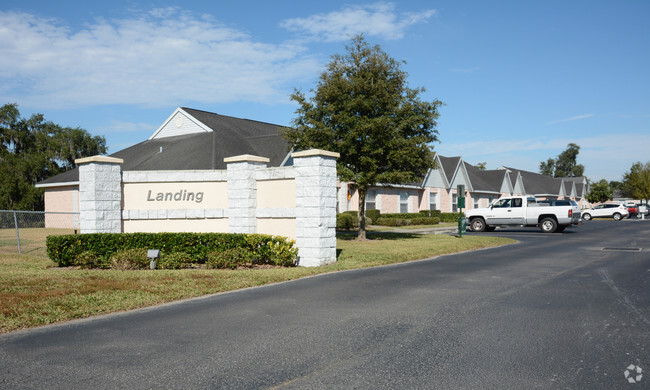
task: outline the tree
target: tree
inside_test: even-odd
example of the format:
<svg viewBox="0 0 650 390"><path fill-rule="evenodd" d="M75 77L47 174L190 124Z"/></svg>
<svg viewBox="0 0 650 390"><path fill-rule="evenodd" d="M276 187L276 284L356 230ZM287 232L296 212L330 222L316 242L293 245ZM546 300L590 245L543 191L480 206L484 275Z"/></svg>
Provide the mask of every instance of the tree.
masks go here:
<svg viewBox="0 0 650 390"><path fill-rule="evenodd" d="M638 162L633 164L629 171L624 174L622 189L625 196L640 200L645 199L650 199L650 161L644 164Z"/></svg>
<svg viewBox="0 0 650 390"><path fill-rule="evenodd" d="M486 164L488 163L484 162L480 162L476 164L475 167L481 170L486 170Z"/></svg>
<svg viewBox="0 0 650 390"><path fill-rule="evenodd" d="M106 153L105 138L97 136L92 136L82 129L76 128L66 128L44 120L43 114L35 114L28 118L21 118L17 104L6 104L0 108L0 183L0 209L43 210L43 191L34 187L36 183L61 172L75 167L74 158Z"/></svg>
<svg viewBox="0 0 650 390"><path fill-rule="evenodd" d="M577 156L579 153L580 148L577 144L571 143L567 145L567 149L558 155L556 159L549 158L546 162L540 162L540 166L539 170L541 174L553 177L579 177L584 175L584 166L581 164L577 164Z"/></svg>
<svg viewBox="0 0 650 390"><path fill-rule="evenodd" d="M347 53L334 55L320 79L311 99L296 89L290 98L299 104L292 128L285 129L285 136L294 149L301 150L312 148L325 149L341 153L337 163L337 173L341 180L354 182L359 193L359 239L365 239L365 198L368 188L379 183L406 183L418 180L434 165L432 143L438 140L437 121L439 116L438 107L443 103L438 100L426 102L419 99L424 88L412 89L407 86L407 73L400 68L401 63L389 56L378 46L370 46L362 35L356 35L346 47Z"/></svg>
<svg viewBox="0 0 650 390"><path fill-rule="evenodd" d="M589 194L587 194L586 198L589 202L593 203L600 202L604 202L612 198L613 192L608 182L604 178L598 182L592 185Z"/></svg>

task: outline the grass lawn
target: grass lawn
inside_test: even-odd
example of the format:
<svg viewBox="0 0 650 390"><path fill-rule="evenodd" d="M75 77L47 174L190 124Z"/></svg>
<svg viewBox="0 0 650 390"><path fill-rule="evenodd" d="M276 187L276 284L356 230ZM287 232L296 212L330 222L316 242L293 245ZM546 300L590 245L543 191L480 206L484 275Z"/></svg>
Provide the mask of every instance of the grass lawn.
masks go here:
<svg viewBox="0 0 650 390"><path fill-rule="evenodd" d="M40 232L25 233L25 239L31 242L28 253L23 248L23 254L6 253L5 238L0 231L0 329L0 333L95 315L143 307L176 300L295 279L307 276L336 271L370 267L428 258L440 255L513 243L510 239L491 237L465 236L461 238L445 235L427 235L368 232L369 241L355 241L353 235L341 234L337 242L338 261L332 265L310 268L303 267L236 270L211 270L201 269L140 271L84 270L69 268L60 268L46 257L44 249L44 234ZM21 243L24 234L21 229Z"/></svg>

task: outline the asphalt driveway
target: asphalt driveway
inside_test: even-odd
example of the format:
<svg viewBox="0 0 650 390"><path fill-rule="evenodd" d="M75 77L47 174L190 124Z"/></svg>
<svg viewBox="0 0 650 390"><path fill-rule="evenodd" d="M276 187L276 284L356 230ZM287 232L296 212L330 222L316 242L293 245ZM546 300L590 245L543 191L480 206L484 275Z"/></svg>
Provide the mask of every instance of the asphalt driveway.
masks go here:
<svg viewBox="0 0 650 390"><path fill-rule="evenodd" d="M329 274L275 285L250 289L146 309L78 321L0 336L0 388L96 388L185 388L459 388L579 388L624 388L637 367L650 371L650 221L619 221L593 221L559 234L542 234L536 229L509 229L483 234L506 235L520 240L520 244L387 267ZM638 389L650 383L650 376L640 378Z"/></svg>

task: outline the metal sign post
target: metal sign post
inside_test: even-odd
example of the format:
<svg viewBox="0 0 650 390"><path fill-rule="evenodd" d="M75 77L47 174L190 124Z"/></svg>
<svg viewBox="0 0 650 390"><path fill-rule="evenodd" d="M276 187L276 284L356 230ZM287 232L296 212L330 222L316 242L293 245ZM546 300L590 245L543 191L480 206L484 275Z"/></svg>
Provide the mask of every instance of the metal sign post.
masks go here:
<svg viewBox="0 0 650 390"><path fill-rule="evenodd" d="M458 233L461 238L466 231L466 220L463 215L463 209L465 206L464 185L457 185L457 206L459 210L458 229Z"/></svg>

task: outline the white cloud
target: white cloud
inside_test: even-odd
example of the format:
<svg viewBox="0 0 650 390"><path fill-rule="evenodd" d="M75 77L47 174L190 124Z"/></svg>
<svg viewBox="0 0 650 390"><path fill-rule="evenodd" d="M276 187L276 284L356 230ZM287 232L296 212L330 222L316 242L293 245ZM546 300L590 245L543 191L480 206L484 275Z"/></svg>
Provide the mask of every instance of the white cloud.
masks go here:
<svg viewBox="0 0 650 390"><path fill-rule="evenodd" d="M572 117L553 121L547 122L547 124L554 124L572 121L584 119L589 118L595 116L593 115L595 114L591 113L589 114L585 114Z"/></svg>
<svg viewBox="0 0 650 390"><path fill-rule="evenodd" d="M304 18L298 18L288 19L282 22L281 26L291 31L298 32L303 32L313 38L331 42L348 40L355 34L364 33L369 36L379 36L389 39L398 39L403 37L406 28L412 25L425 22L435 14L435 10L425 10L415 13L397 13L395 3L380 3L349 6L339 11L314 15Z"/></svg>
<svg viewBox="0 0 650 390"><path fill-rule="evenodd" d="M159 125L155 125L147 123L141 122L129 122L125 121L113 120L109 125L105 126L101 126L96 129L96 131L103 134L112 133L121 133L144 132L149 132L153 133Z"/></svg>
<svg viewBox="0 0 650 390"><path fill-rule="evenodd" d="M11 102L47 108L77 107L104 104L136 104L150 107L169 106L188 99L199 102L216 103L241 101L262 102L288 101L288 95L294 81L303 78L312 78L321 69L318 61L304 54L306 47L293 44L271 44L256 42L242 32L222 25L206 15L197 16L177 8L165 8L119 20L97 20L78 31L73 31L60 21L22 13L0 11L0 101Z"/></svg>

